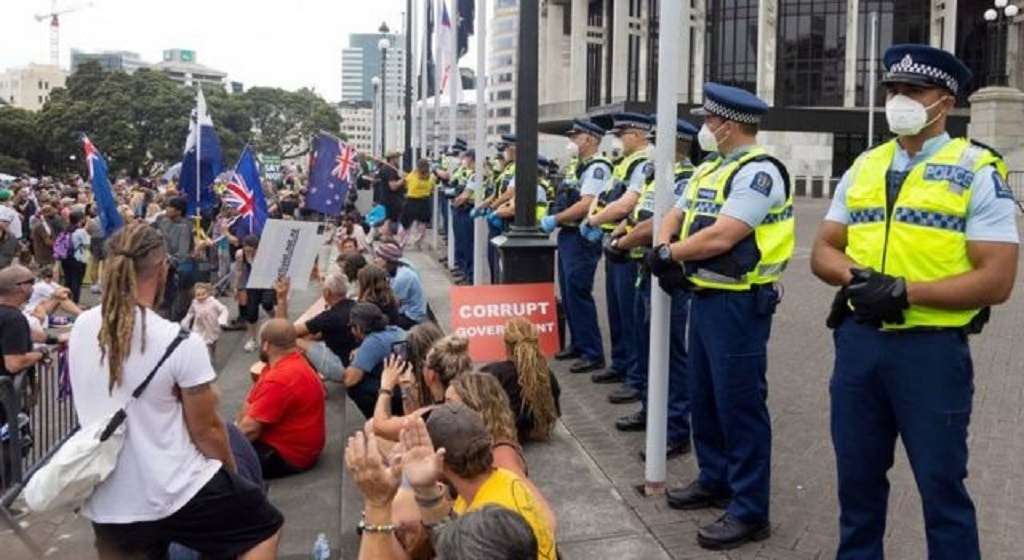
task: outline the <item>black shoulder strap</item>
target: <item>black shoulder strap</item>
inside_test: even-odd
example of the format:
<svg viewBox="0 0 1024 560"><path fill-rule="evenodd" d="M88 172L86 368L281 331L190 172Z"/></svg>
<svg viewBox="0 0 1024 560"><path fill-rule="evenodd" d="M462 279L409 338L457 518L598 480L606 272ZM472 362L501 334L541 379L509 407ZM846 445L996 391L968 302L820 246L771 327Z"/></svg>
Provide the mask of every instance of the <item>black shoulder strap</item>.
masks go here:
<svg viewBox="0 0 1024 560"><path fill-rule="evenodd" d="M784 164L776 158L767 154L760 154L745 161L736 167L731 173L727 180L725 188L724 196L727 197L731 191L732 183L735 176L745 165L755 162L762 162L766 161L773 164L778 170L784 182L784 190L786 201L789 197L791 187L789 174Z"/></svg>
<svg viewBox="0 0 1024 560"><path fill-rule="evenodd" d="M968 138L968 140L971 144L989 151L994 155L1000 159L1004 159L1002 154L998 151L992 147L986 144L976 140L972 138Z"/></svg>
<svg viewBox="0 0 1024 560"><path fill-rule="evenodd" d="M159 369L175 350L189 335L189 331L181 329L157 363L149 373L142 383L133 391L132 398L136 399L141 395L153 378Z"/></svg>

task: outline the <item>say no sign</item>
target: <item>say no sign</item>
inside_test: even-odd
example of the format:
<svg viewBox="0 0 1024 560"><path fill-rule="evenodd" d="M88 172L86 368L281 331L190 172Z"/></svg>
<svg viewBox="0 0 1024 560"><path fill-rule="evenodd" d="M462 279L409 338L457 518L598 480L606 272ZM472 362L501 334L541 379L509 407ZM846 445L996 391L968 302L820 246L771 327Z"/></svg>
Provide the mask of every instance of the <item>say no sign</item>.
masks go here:
<svg viewBox="0 0 1024 560"><path fill-rule="evenodd" d="M451 306L451 324L454 332L470 339L469 351L474 361L493 361L506 359L504 340L505 323L511 318L521 317L533 323L539 332L541 351L549 357L559 349L558 325L553 283L522 284L452 287L450 296Z"/></svg>

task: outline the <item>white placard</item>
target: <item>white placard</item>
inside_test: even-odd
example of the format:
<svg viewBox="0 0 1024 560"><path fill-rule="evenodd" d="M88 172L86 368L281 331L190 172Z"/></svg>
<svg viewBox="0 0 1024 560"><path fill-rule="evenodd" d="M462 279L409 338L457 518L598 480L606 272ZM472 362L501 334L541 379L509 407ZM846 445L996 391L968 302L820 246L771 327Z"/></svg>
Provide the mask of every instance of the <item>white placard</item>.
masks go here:
<svg viewBox="0 0 1024 560"><path fill-rule="evenodd" d="M325 241L322 223L285 220L268 220L260 237L259 245L246 288L271 289L278 278L287 277L291 279L291 288L295 290L303 290L308 287L310 274L318 253L319 248Z"/></svg>

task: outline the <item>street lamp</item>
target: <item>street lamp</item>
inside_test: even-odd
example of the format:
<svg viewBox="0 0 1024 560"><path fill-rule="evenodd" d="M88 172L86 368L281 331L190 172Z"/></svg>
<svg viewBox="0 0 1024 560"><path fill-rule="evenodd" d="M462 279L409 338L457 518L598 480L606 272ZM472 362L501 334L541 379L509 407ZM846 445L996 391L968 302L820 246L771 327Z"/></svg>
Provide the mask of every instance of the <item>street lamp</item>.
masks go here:
<svg viewBox="0 0 1024 560"><path fill-rule="evenodd" d="M378 31L383 35L378 43L378 47L381 53L381 72L380 76L381 80L381 130L382 160L386 155L386 130L387 126L386 113L387 102L386 91L386 84L388 75L386 66L387 56L387 51L390 47L390 42L387 35L390 31L385 21L382 23Z"/></svg>
<svg viewBox="0 0 1024 560"><path fill-rule="evenodd" d="M379 134L379 125L381 121L378 120L378 92L380 87L381 81L378 76L373 76L371 80L373 88L373 124L371 128L372 135L371 148L371 154L377 147L377 137ZM383 144L381 147L381 156L383 160Z"/></svg>
<svg viewBox="0 0 1024 560"><path fill-rule="evenodd" d="M983 16L990 26L995 28L995 33L990 33L993 42L990 46L989 86L1008 86L1008 77L1006 73L1007 39L1009 22L1018 14L1019 10L1017 6L1008 2L1008 0L993 0L994 8L990 8L985 11Z"/></svg>

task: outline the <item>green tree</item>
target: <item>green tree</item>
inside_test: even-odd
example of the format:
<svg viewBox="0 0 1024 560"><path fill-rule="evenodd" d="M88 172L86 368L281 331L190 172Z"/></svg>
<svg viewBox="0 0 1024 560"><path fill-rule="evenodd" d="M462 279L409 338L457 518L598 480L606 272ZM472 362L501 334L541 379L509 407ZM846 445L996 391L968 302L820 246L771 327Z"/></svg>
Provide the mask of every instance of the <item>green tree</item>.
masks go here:
<svg viewBox="0 0 1024 560"><path fill-rule="evenodd" d="M23 109L6 106L2 106L0 110L0 172L15 174L30 173L34 171L32 164L34 158L38 156L41 146L36 131L38 120L35 113Z"/></svg>
<svg viewBox="0 0 1024 560"><path fill-rule="evenodd" d="M335 109L310 89L304 88L296 92L290 92L277 88L254 87L244 93L243 97L251 103L249 107L254 131L252 142L257 152L275 154L287 159L300 156L308 153L310 138L321 130L338 135L340 127L340 117Z"/></svg>

